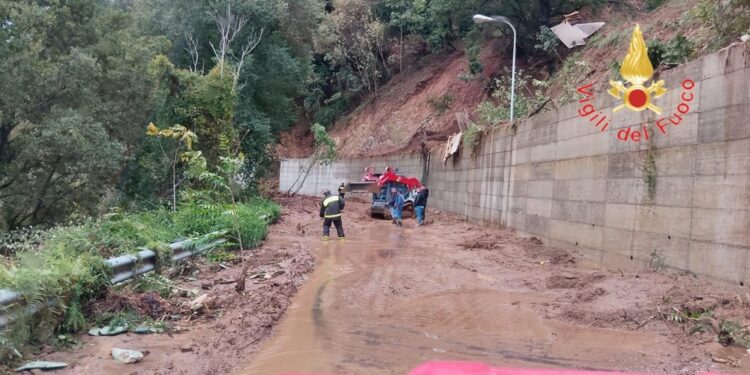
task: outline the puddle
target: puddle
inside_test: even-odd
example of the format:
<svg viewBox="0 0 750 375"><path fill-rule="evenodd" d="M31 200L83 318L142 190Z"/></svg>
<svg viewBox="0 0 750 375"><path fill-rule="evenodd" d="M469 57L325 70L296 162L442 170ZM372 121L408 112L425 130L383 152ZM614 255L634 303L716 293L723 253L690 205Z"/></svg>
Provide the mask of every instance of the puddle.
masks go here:
<svg viewBox="0 0 750 375"><path fill-rule="evenodd" d="M434 265L453 262L442 257L438 248L423 248L396 232L389 233L388 224L374 224L366 239L317 244L318 267L296 297L276 333L239 374L253 375L278 374L285 372L308 372L344 374L405 374L418 364L431 360L473 360L504 367L559 367L602 370L635 369L634 363L658 364L666 360L658 348L666 345L663 337L649 334L582 327L547 319L527 306L546 302L542 295L497 289L494 276L470 274L465 280L449 285L441 281L441 275L435 274L431 293L393 293L393 283L417 272L429 275Z"/></svg>

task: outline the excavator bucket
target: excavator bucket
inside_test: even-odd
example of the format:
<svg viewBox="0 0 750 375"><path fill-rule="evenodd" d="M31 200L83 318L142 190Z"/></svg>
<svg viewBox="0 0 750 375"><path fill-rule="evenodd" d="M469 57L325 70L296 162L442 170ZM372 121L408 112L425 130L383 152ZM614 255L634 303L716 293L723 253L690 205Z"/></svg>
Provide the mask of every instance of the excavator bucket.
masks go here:
<svg viewBox="0 0 750 375"><path fill-rule="evenodd" d="M351 182L346 184L344 190L346 192L377 192L379 189L375 182L369 181L371 182Z"/></svg>

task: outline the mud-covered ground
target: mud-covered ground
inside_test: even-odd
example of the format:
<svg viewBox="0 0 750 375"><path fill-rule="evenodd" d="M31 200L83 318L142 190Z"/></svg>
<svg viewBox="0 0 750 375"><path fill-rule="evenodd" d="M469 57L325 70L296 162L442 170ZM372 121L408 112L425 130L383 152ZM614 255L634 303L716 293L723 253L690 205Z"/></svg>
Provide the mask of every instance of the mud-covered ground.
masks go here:
<svg viewBox="0 0 750 375"><path fill-rule="evenodd" d="M210 296L210 306L195 315L184 315L174 324L181 329L169 334L143 336L131 334L109 337L82 337L84 345L72 351L41 355L39 359L68 361L72 366L60 374L270 374L285 371L314 371L343 374L402 374L426 360L477 360L504 367L560 367L690 374L709 370L750 374L750 358L745 349L735 345L724 346L750 322L750 292L745 288L713 283L693 276L655 272L645 268L637 273L593 268L579 263L577 254L545 246L536 238L521 238L509 231L479 227L429 208L429 225L416 228L413 219L406 220L404 228L395 228L385 221L372 219L366 214L367 203L349 200L344 218L348 240L321 242L315 199L305 198L281 199L284 209L280 222L272 227L267 242L249 258L251 275L264 270L275 277L248 280L248 291L238 295L231 281L242 268L239 263L225 270L203 266L195 281L184 281L184 289L201 289ZM149 351L142 363L125 365L111 359L112 347ZM719 335L726 319L738 323L739 331Z"/></svg>

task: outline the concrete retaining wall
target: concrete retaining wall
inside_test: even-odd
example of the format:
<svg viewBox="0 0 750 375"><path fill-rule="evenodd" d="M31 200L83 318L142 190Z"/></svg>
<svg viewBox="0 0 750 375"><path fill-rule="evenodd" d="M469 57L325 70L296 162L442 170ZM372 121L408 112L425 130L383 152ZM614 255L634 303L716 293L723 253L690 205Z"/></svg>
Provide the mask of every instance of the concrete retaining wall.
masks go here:
<svg viewBox="0 0 750 375"><path fill-rule="evenodd" d="M750 50L743 43L663 73L669 92L654 102L663 109L663 115L625 110L612 113L614 99L604 93L596 93L593 100L598 110L610 116L608 130L602 132L578 113L579 103L573 103L555 111L549 111L518 124L518 131L500 130L486 135L474 155L464 149L460 158L442 165L441 155L433 153L427 178L431 191L430 206L463 215L470 220L490 225L508 226L543 239L551 244L580 250L588 258L600 264L621 267L665 267L688 271L731 282L750 283ZM301 193L316 194L324 187L334 189L341 181L360 180L363 168L370 165L379 170L388 165L398 166L403 174L421 176L422 160L416 155L340 161L331 166L314 168ZM690 111L678 125L669 125L664 136L655 126L657 119L671 115L682 101L681 81L693 79L695 99L689 103ZM624 142L617 139L617 132L628 127L638 128L648 124L649 142ZM280 190L286 190L297 176L302 160L284 160L281 169ZM649 148L655 162L655 194L651 198L644 173Z"/></svg>

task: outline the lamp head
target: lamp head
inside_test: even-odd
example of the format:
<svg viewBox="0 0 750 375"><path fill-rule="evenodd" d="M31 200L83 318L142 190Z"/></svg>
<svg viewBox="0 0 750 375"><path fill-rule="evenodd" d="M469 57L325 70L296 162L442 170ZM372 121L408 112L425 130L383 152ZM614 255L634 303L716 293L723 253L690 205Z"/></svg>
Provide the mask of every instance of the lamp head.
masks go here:
<svg viewBox="0 0 750 375"><path fill-rule="evenodd" d="M479 14L477 14L472 17L472 18L475 23L486 23L495 21L493 19L493 18Z"/></svg>

